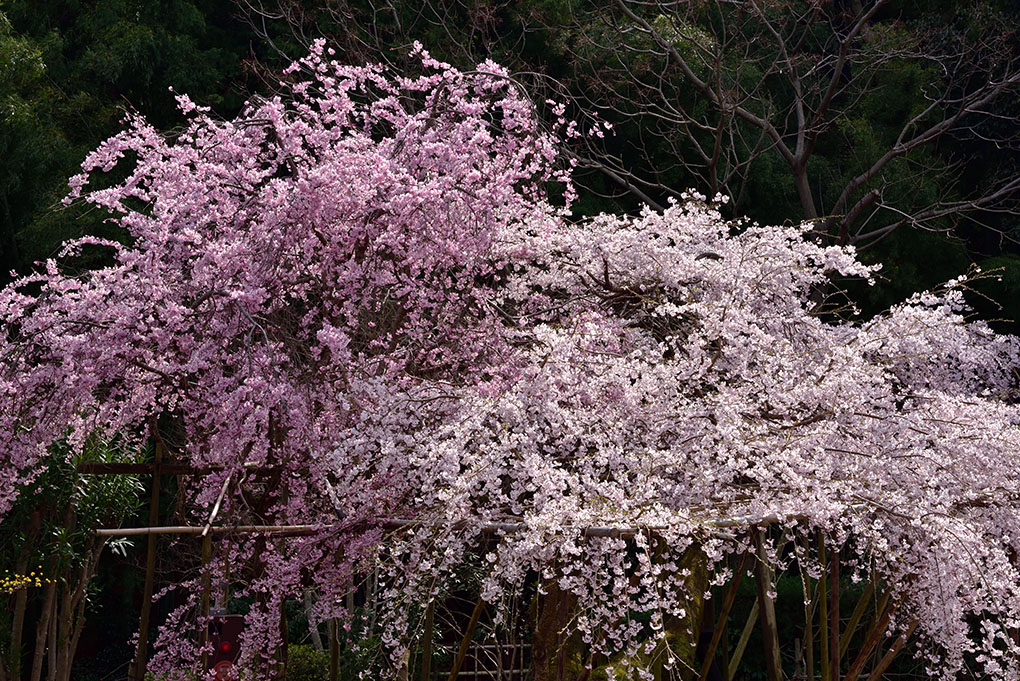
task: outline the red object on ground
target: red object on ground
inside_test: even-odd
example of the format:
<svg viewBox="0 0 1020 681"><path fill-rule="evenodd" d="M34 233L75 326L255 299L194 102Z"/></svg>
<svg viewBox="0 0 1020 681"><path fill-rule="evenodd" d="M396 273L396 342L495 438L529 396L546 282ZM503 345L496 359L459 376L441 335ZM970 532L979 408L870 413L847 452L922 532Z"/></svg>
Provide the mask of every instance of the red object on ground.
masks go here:
<svg viewBox="0 0 1020 681"><path fill-rule="evenodd" d="M240 635L244 628L244 615L222 615L211 619L208 626L208 639L213 646L213 650L208 659L208 669L215 671L215 677L218 681L227 678L227 670L231 669L236 661L240 652Z"/></svg>

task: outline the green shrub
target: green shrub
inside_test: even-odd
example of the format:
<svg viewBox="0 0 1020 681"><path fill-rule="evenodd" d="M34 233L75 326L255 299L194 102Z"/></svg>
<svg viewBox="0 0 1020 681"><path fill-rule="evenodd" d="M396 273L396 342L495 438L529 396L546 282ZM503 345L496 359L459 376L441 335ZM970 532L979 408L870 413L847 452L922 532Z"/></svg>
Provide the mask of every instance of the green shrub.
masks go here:
<svg viewBox="0 0 1020 681"><path fill-rule="evenodd" d="M327 681L328 675L328 654L309 645L291 644L288 648L288 657L286 669L286 681Z"/></svg>

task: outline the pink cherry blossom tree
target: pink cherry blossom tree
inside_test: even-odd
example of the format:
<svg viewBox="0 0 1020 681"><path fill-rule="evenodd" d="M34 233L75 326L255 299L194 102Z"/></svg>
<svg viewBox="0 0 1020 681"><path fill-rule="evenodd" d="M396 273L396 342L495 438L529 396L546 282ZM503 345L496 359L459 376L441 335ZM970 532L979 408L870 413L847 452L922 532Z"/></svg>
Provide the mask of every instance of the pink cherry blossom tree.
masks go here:
<svg viewBox="0 0 1020 681"><path fill-rule="evenodd" d="M228 545L217 560L238 564L253 558L259 566L248 587L261 601L248 619L246 651L272 658L280 601L314 576L324 601L348 588L353 566L378 539L377 520L395 513L411 494L404 449L428 423L442 419L455 393L509 354L502 317L488 302L504 271L520 260L515 235L521 225L553 224L555 211L542 200L545 182L567 177L554 167L554 139L538 129L534 107L495 64L481 64L476 73L461 73L422 54L422 74L396 77L376 67L350 68L329 63L322 47L291 70L290 98L253 101L237 120L222 121L180 96L188 125L173 137L160 134L139 117L88 157L69 195L106 211L132 237L128 246L85 238L67 245L66 253L97 246L115 249L115 265L87 274L66 273L51 261L42 273L21 278L0 294L0 410L4 476L0 484L0 513L38 472L42 455L57 440L78 452L89 437L161 441L175 458L215 471L190 490L195 522L206 523L220 491L226 490L218 522L334 525L297 549L260 537ZM385 456L358 451L337 470L329 453L369 418L386 424ZM166 646L154 669L181 669L199 658L186 638ZM170 619L194 630L194 598ZM117 167L124 179L93 190L96 175Z"/></svg>
<svg viewBox="0 0 1020 681"><path fill-rule="evenodd" d="M162 440L175 457L215 470L190 490L194 521L320 527L307 537L226 537L208 568L215 575L250 564L242 582L256 603L248 617L243 664L257 670L275 662L282 600L317 589L316 617L344 617L342 596L360 571L381 565L387 643L398 661L419 636L415 606L437 598L439 584L489 537L482 597L494 605L538 572L544 589L568 595L576 607L563 632L636 674L705 587L691 577L689 553L696 550L718 583L730 578L730 558L749 551L776 568L794 561L811 575L825 568L810 551L782 549L824 536L850 574L881 574L899 605L887 629L917 631L929 673L949 680L966 664L998 680L1020 676L1020 649L1008 633L1020 623L1020 524L1018 342L969 320L959 280L868 321L825 319L814 300L833 275L870 277L850 248L818 246L799 228L725 222L707 198L690 195L661 212L578 220L548 202L543 188L570 178L556 167L556 137L540 129L533 105L494 63L463 74L422 54L423 74L402 78L375 67L338 67L322 45L291 70L290 97L253 101L237 119L223 122L181 96L189 125L172 139L137 118L88 158L70 199L91 201L131 234L130 246L81 240L66 248L115 248L116 264L81 276L49 264L46 272L21 279L0 293L0 410L4 476L0 484L0 512L8 507L54 441L79 449L88 436ZM167 678L185 678L201 659L194 596L170 617L151 668ZM125 164L127 178L91 190L98 173Z"/></svg>

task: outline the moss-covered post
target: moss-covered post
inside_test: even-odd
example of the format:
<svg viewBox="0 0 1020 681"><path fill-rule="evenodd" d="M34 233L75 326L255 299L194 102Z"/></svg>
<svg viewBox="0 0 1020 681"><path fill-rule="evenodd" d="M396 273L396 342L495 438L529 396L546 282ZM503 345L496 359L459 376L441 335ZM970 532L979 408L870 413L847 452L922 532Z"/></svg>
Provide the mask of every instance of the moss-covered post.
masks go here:
<svg viewBox="0 0 1020 681"><path fill-rule="evenodd" d="M699 546L695 545L688 549L680 561L680 568L687 570L689 574L685 586L687 601L684 608L684 618L668 617L664 622L664 641L660 641L652 653L627 660L618 657L612 660L608 664L593 671L590 677L592 681L631 681L639 678L633 667L650 667L657 678L674 678L683 681L695 681L699 675L696 656L705 610L705 593L709 587L707 558ZM668 658L671 662L672 669L667 675L663 665ZM580 667L580 651L578 651L578 663Z"/></svg>

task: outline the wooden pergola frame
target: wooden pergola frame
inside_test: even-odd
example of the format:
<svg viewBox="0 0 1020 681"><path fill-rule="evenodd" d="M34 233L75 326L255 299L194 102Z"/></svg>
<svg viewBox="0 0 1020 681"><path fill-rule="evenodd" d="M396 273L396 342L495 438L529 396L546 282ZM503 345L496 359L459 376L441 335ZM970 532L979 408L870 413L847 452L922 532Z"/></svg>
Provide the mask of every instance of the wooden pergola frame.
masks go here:
<svg viewBox="0 0 1020 681"><path fill-rule="evenodd" d="M205 525L159 526L158 519L161 475L187 476L204 475L224 470L224 466L197 466L176 462L163 462L163 446L157 441L153 463L122 463L90 462L77 464L77 473L91 475L153 475L148 526L142 527L104 528L94 531L97 537L148 536L145 579L135 659L129 670L129 681L142 681L147 662L148 634L155 574L156 537L160 535L200 535L202 539L202 565L210 559L212 535L237 534L265 534L280 537L311 536L323 531L341 529L343 525L213 525L232 476L228 476ZM725 673L730 679L742 656L756 620L760 620L765 648L768 681L782 681L783 675L779 650L778 626L772 600L769 595L773 573L766 563L761 529L780 522L806 520L807 516L770 514L763 516L742 516L705 520L696 525L717 535L734 536L726 530L738 528L750 530L755 544L754 555L743 553L733 580L722 602L718 620L725 623L731 609L748 560L753 559L757 597ZM828 603L823 598L820 604L822 628L822 681L840 681L840 662L871 594L865 592L851 617L848 630L840 632L838 551L830 551L827 569L820 580L823 589L827 576L831 581ZM435 526L453 530L473 528L484 534L510 534L528 529L525 522L441 522L399 518L377 520L382 529L393 531L424 526ZM632 539L640 535L658 536L664 527L625 527L587 526L571 528L581 536ZM846 681L856 681L870 654L880 641L892 610L886 609L884 618L879 618L869 630L864 647L851 665ZM867 681L877 681L918 625L915 619L896 640L867 677ZM713 658L722 638L725 626L717 626L705 651L698 681L706 681ZM455 681L480 612L480 599L455 659L449 681ZM338 676L339 651L336 636L330 635L329 680L334 681ZM210 586L207 575L203 581L202 613L209 614ZM246 470L272 470L272 466L250 463L243 465ZM896 607L887 603L878 609Z"/></svg>

